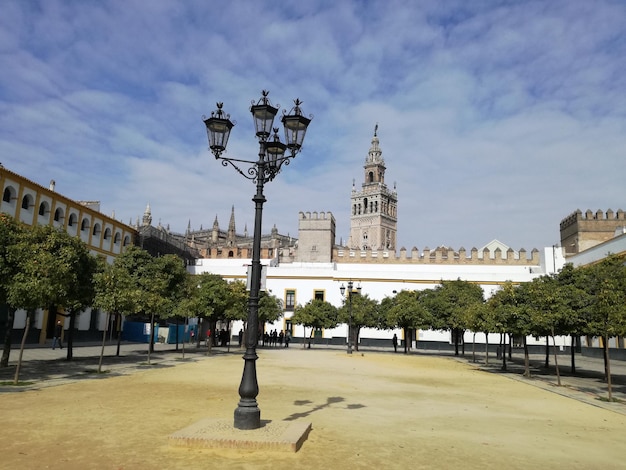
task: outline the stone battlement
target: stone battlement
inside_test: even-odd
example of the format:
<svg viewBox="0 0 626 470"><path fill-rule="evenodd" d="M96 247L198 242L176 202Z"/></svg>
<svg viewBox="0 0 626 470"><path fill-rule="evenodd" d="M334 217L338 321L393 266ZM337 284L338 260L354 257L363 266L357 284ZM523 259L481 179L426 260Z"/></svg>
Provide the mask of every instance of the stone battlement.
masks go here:
<svg viewBox="0 0 626 470"><path fill-rule="evenodd" d="M299 214L299 219L303 219L324 220L332 220L333 216L331 212L309 212L304 212L300 211Z"/></svg>
<svg viewBox="0 0 626 470"><path fill-rule="evenodd" d="M589 209L584 213L580 210L575 211L560 222L560 231L561 245L566 249L566 255L572 255L588 249L613 238L617 229L622 228L626 225L626 214L621 208L615 212L610 209L605 212L598 210L595 213Z"/></svg>
<svg viewBox="0 0 626 470"><path fill-rule="evenodd" d="M622 220L626 224L626 214L622 209L618 209L616 213L612 210L608 209L605 214L602 210L597 210L595 213L588 209L584 214L580 209L565 217L560 223L560 228L563 230L568 227L575 224L579 221L585 220L590 221L609 221Z"/></svg>
<svg viewBox="0 0 626 470"><path fill-rule="evenodd" d="M408 256L405 247L400 250L399 255L392 251L355 250L339 248L333 248L333 260L338 263L370 263L393 264L462 264L485 265L540 265L540 255L538 249L533 249L529 256L525 249L521 249L516 253L513 249L509 249L505 252L498 248L492 252L486 248L481 252L474 247L468 253L463 247L457 251L443 246L432 251L427 247L421 252L414 246Z"/></svg>

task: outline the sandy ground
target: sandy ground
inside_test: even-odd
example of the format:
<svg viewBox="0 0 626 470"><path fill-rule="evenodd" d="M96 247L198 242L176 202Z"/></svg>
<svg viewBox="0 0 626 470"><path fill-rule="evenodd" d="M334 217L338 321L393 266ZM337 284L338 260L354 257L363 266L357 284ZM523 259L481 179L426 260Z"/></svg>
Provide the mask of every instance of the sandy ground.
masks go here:
<svg viewBox="0 0 626 470"><path fill-rule="evenodd" d="M260 350L257 366L260 389L258 400L263 420L311 421L313 429L299 453L257 450L176 448L168 444L168 435L204 418L231 419L239 398L237 393L243 365L240 353L194 358L171 367L152 366L131 375L106 377L36 390L0 395L1 439L0 469L204 469L208 468L249 469L313 468L318 469L364 468L462 469L521 468L615 469L626 467L626 416L581 402L447 358L383 353L347 354L343 351L292 348L277 350Z"/></svg>

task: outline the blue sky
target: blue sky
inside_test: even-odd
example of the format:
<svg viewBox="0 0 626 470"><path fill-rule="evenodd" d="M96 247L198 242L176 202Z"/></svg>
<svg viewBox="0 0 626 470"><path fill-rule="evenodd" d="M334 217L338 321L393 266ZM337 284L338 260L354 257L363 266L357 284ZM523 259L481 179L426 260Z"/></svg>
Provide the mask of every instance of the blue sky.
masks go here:
<svg viewBox="0 0 626 470"><path fill-rule="evenodd" d="M515 249L549 246L559 242L559 221L575 210L626 209L624 175L626 168L626 3L619 1L324 1L148 1L3 1L0 19L0 163L46 187L53 178L58 192L77 200L100 200L102 211L125 222L134 221L150 203L154 220L178 232L212 225L216 216L225 229L234 204L238 231L253 230L255 186L231 169L222 167L209 152L202 116L211 114L218 100L236 122L226 155L254 160L258 148L248 107L267 88L273 103L289 110L295 97L302 99L305 114L314 114L301 154L265 189L264 233L275 224L280 232L297 236L298 211L331 211L337 219L337 242L348 239L351 181L363 182L363 165L376 124L386 166L386 184L398 186L398 246L478 248L495 238Z"/></svg>

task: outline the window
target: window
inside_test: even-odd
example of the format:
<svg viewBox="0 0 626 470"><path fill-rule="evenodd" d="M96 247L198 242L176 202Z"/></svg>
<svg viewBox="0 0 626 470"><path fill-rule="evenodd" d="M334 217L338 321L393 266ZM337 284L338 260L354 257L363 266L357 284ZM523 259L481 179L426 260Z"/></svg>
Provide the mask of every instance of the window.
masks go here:
<svg viewBox="0 0 626 470"><path fill-rule="evenodd" d="M95 225L94 223L92 235L95 236L99 236L101 232L101 228L100 224L96 223Z"/></svg>
<svg viewBox="0 0 626 470"><path fill-rule="evenodd" d="M81 226L81 231L87 231L89 228L89 220L86 218L85 217L82 221Z"/></svg>
<svg viewBox="0 0 626 470"><path fill-rule="evenodd" d="M13 195L12 193L12 189L11 187L7 187L4 189L3 196L3 202L5 202L10 203Z"/></svg>
<svg viewBox="0 0 626 470"><path fill-rule="evenodd" d="M54 217L54 221L58 222L62 220L64 218L63 211L62 209L58 208L55 210Z"/></svg>
<svg viewBox="0 0 626 470"><path fill-rule="evenodd" d="M324 291L322 290L315 290L314 293L314 299L316 300L320 300L324 301Z"/></svg>
<svg viewBox="0 0 626 470"><path fill-rule="evenodd" d="M68 222L68 226L72 227L73 226L77 223L77 215L73 213L72 213L69 218Z"/></svg>
<svg viewBox="0 0 626 470"><path fill-rule="evenodd" d="M24 209L28 210L32 205L32 197L29 195L25 195L22 200L22 204L21 205L22 209Z"/></svg>
<svg viewBox="0 0 626 470"><path fill-rule="evenodd" d="M44 216L46 214L47 204L44 202L42 202L39 207L38 213L40 216Z"/></svg>
<svg viewBox="0 0 626 470"><path fill-rule="evenodd" d="M114 244L117 245L119 244L121 239L121 235L120 232L116 232L114 238Z"/></svg>
<svg viewBox="0 0 626 470"><path fill-rule="evenodd" d="M110 239L112 233L110 228L107 228L104 233L104 240L106 240Z"/></svg>
<svg viewBox="0 0 626 470"><path fill-rule="evenodd" d="M295 290L287 290L285 294L285 309L288 310L293 311L295 307Z"/></svg>

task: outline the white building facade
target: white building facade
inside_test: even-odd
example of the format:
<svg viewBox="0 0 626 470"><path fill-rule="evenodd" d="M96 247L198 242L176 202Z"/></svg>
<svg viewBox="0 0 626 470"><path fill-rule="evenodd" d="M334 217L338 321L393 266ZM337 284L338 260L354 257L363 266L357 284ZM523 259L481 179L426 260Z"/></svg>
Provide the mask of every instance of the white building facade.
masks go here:
<svg viewBox="0 0 626 470"><path fill-rule="evenodd" d="M362 289L360 293L378 301L404 290L434 289L443 280L463 280L480 285L487 299L505 282L522 283L562 267L565 261L562 256L553 257L553 247L545 248L540 264L510 265L482 264L414 264L340 263L336 262L318 263L295 262L271 266L270 260L263 260L266 281L265 290L282 300L285 309L283 318L274 323L264 325L265 330L290 331L294 338L308 337L311 333L299 325L291 324L290 319L295 305L303 305L315 298L320 298L338 307L342 306L344 301L339 288L350 280ZM194 274L209 273L217 274L230 281L237 280L246 282L248 268L252 259L202 259L188 269ZM395 332L402 339L402 330L379 330L365 328L360 333L360 341L370 344L390 340ZM347 325L343 324L320 332L322 342L337 344L347 341ZM418 331L417 341L451 342L449 331ZM244 325L237 323L232 326L232 332L238 332ZM500 336L492 335L489 339L489 343L498 342ZM465 341L471 343L473 334L467 331ZM561 344L569 344L567 338L560 338ZM477 337L476 342L484 342L484 337ZM533 344L533 340L529 337L529 344Z"/></svg>

